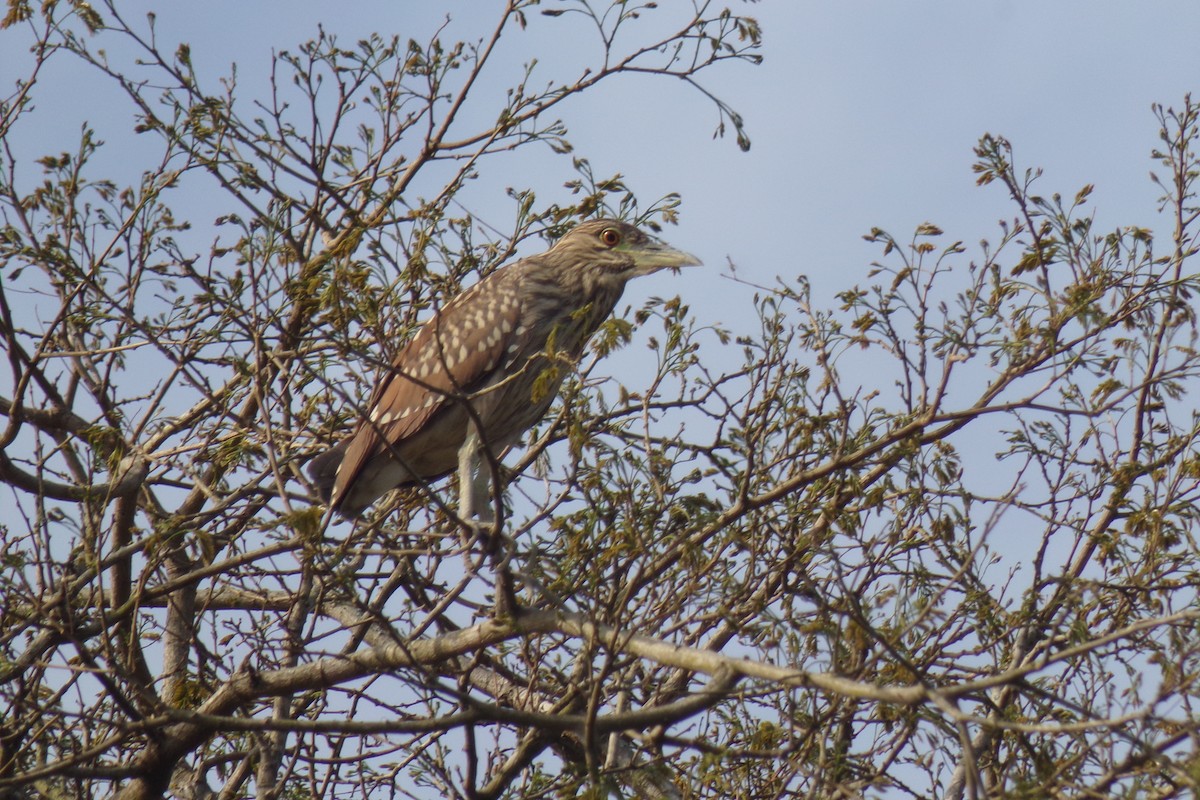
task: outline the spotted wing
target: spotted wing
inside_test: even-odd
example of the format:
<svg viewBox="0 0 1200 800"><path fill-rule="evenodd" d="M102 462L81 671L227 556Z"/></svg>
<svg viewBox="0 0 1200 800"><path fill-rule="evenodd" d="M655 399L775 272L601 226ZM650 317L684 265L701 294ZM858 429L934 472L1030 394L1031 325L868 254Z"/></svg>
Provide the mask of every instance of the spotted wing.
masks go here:
<svg viewBox="0 0 1200 800"><path fill-rule="evenodd" d="M367 416L360 420L339 467L332 493L332 505L337 507L371 460L419 433L452 398L480 389L500 362L518 324L520 263L500 269L450 302L419 330L382 376L368 406Z"/></svg>

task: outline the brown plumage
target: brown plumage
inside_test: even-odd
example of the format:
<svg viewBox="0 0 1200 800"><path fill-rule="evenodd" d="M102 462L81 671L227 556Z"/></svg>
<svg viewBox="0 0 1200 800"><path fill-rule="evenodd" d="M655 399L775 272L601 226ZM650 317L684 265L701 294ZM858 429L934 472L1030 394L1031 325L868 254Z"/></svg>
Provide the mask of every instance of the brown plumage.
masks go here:
<svg viewBox="0 0 1200 800"><path fill-rule="evenodd" d="M472 427L472 415L479 426L478 444L498 456L544 415L557 394L563 370L548 354L578 358L592 334L611 313L629 279L664 269L700 264L694 257L653 240L635 227L612 219L583 222L561 238L549 251L502 267L452 300L421 328L382 375L362 418L349 438L312 460L307 470L323 499L345 516L357 516L389 489L433 480L454 470Z"/></svg>

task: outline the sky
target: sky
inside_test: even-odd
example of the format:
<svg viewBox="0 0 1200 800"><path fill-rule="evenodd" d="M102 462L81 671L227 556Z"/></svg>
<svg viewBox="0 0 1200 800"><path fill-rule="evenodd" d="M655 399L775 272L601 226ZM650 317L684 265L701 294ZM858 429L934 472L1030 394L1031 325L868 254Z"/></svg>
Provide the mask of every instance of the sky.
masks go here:
<svg viewBox="0 0 1200 800"><path fill-rule="evenodd" d="M816 302L837 307L836 292L864 282L880 248L861 239L874 226L905 239L920 222L931 221L968 246L964 267L980 239L998 239L997 221L1015 213L1001 186L976 187L971 148L985 132L1007 137L1021 166L1044 168L1041 193L1071 195L1090 182L1100 231L1130 224L1167 231L1156 210L1158 191L1148 178L1158 131L1151 104L1180 105L1186 93L1200 88L1200 4L1192 0L976 0L728 2L761 22L764 36L762 65L732 64L704 74L703 84L744 116L753 147L743 153L731 138L713 139L717 116L709 100L679 83L631 77L618 80L561 107L576 154L590 159L598 176L620 172L645 203L673 191L683 195L680 224L664 231L669 243L700 256L707 266L680 279L665 273L632 283L625 298L635 308L649 296L681 294L698 319L738 330L753 330L752 288L728 280L729 262L745 280L769 286L776 276L811 278ZM373 31L424 40L445 23L445 38L483 36L504 6L500 0L428 0L420 3L210 0L202 3L151 4L131 1L121 5L130 20L153 8L161 42L189 41L197 63L213 80L236 61L244 89L261 88L272 50L293 49L323 27L352 41ZM43 78L35 126L22 126L12 144L28 159L72 147L84 118L111 144L104 155L117 168L140 145L128 135L130 110L119 96L66 62L57 62ZM568 202L569 160L539 152L506 161L474 189L474 210L504 229L514 209L505 186L538 185L541 199ZM498 88L534 56L548 79L556 67L587 55L559 21L535 20L528 30L504 38ZM0 96L7 96L30 62L19 29L0 32ZM651 26L685 0L661 0L645 21Z"/></svg>
<svg viewBox="0 0 1200 800"><path fill-rule="evenodd" d="M753 288L728 280L730 263L747 282L770 286L777 276L811 278L816 304L837 307L836 292L864 282L880 248L861 237L875 226L906 240L916 225L929 220L969 246L962 265L978 254L978 240L998 238L997 221L1015 213L1001 186L976 187L972 148L984 132L1009 138L1019 165L1044 168L1040 191L1070 196L1090 182L1099 231L1129 224L1164 229L1156 211L1158 190L1148 178L1158 132L1150 104L1179 105L1200 79L1200 3L998 0L991 2L742 2L727 0L736 12L757 17L764 34L761 66L733 62L702 74L703 85L743 115L753 146L744 153L730 137L713 139L718 117L710 101L679 82L635 76L618 78L559 107L577 155L589 158L598 176L620 172L645 203L673 191L683 195L680 224L664 231L669 243L698 255L707 265L681 280L666 273L633 282L625 298L635 308L650 296L680 294L699 320L740 331L754 330ZM441 27L443 39L479 39L493 27L504 4L498 0L449 0L412 3L233 2L155 4L128 0L120 10L131 21L153 9L164 52L185 41L210 86L236 62L243 96L264 95L272 51L295 48L323 28L350 43L372 32L425 41ZM42 77L35 125L22 125L12 143L31 162L25 176L37 177L31 158L74 146L84 118L109 142L102 157L116 170L140 163L127 100L72 62L58 58ZM580 18L543 18L533 8L528 29L507 32L483 89L500 92L532 57L538 60L535 78L561 77L596 52ZM515 209L504 188L536 185L540 200L569 202L570 159L538 149L492 163L472 191L472 211L505 230ZM0 33L0 86L7 92L29 63L20 28ZM667 25L686 0L661 0L640 22L649 28Z"/></svg>
<svg viewBox="0 0 1200 800"><path fill-rule="evenodd" d="M700 255L708 265L685 298L715 321L737 326L742 304L730 303L731 294L751 293L721 278L728 259L751 281L808 274L824 298L864 277L879 248L860 239L875 225L904 238L917 224L929 220L968 244L996 236L996 220L1011 213L1001 188L974 186L972 146L985 131L1010 139L1019 164L1044 167L1043 191L1072 194L1086 182L1097 185L1093 200L1102 227L1154 224L1157 191L1147 178L1157 131L1150 104L1178 105L1200 78L1199 3L1004 0L992 2L730 2L736 11L756 17L764 28L763 64L730 64L703 75L706 86L744 115L753 144L744 154L730 138L712 139L717 113L703 96L671 81L622 78L561 108L577 153L590 159L598 175L620 172L646 202L672 191L683 195L681 224L666 237L675 245ZM136 20L146 8L155 10L160 41L187 41L213 79L236 60L243 88L261 81L272 50L293 49L321 26L351 41L372 31L422 39L446 23L444 38L480 36L493 25L502 2L471 0L417 3L360 2L331 5L319 2L249 3L218 0L201 4L121 4L127 19ZM83 115L99 126L113 125L107 138L117 159L126 109L79 75L65 81L43 76L56 95L38 97L41 124L32 151L50 152L57 136L69 147ZM558 64L586 54L562 23L535 19L528 30L505 39L500 59L510 75L532 56L547 79ZM496 203L481 210L505 223L513 208L501 190L545 169L543 192L559 189L570 164L548 161L543 150L536 160L515 162L513 175L495 175ZM22 47L0 46L0 85L11 86L27 59ZM684 0L662 0L644 22L654 26ZM667 293L666 276L652 280L640 295ZM0 39L19 40L21 31L7 31Z"/></svg>

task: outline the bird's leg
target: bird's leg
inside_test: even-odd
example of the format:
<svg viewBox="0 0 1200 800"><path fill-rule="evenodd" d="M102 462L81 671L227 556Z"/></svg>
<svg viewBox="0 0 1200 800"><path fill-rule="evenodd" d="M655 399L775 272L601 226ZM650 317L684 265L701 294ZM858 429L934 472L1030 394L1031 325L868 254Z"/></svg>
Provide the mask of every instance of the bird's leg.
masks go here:
<svg viewBox="0 0 1200 800"><path fill-rule="evenodd" d="M490 459L485 458L482 449L483 444L473 424L471 430L459 451L458 475L459 479L459 518L466 522L491 523L493 519L489 488L494 479L490 465Z"/></svg>
<svg viewBox="0 0 1200 800"><path fill-rule="evenodd" d="M496 602L495 613L497 617L508 617L518 612L519 608L509 562L511 554L505 544L504 536L495 528L494 492L501 492L500 476L492 469L496 461L483 451L484 444L472 423L469 435L459 451L459 519L473 531L475 537L482 545L495 571L496 581Z"/></svg>

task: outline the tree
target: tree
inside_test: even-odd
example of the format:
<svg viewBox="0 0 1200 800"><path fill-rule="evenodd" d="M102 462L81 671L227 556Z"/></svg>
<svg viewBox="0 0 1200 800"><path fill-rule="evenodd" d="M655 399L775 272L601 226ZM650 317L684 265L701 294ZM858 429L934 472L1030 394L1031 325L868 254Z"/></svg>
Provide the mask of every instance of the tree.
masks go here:
<svg viewBox="0 0 1200 800"><path fill-rule="evenodd" d="M633 319L654 337L655 374L632 388L607 375L602 357L629 339L630 322L611 321L568 382L559 405L509 462L503 552L490 559L452 514L452 484L390 497L363 524L326 523L300 468L362 404L373 375L428 311L539 235L551 237L577 218L608 212L654 226L675 220L674 197L643 207L619 178L601 179L572 151L558 113L609 77L636 70L688 82L726 61L756 59L760 32L752 19L703 2L664 39L637 38L683 6L569 3L541 8L513 0L479 43L374 38L348 46L325 33L275 60L271 95L243 101L233 76L212 88L185 45L161 50L152 20L128 23L113 6L10 4L8 21L37 40L28 74L2 106L0 318L8 374L0 387L0 477L7 488L0 530L0 788L10 796L467 796L831 797L1186 796L1195 786L1197 420L1186 398L1198 368L1188 260L1195 254L1198 107L1160 108L1159 180L1176 225L1162 248L1148 230L1094 231L1085 188L1073 196L1037 195L1037 171L1018 169L1003 138L986 136L977 147L979 181L1008 192L1014 215L976 257L928 223L906 241L873 230L882 253L867 287L846 289L838 309L819 309L800 280L759 287L756 332L736 337L696 321L681 300L651 301ZM136 131L158 149L139 183L99 177L101 144L86 125L75 153L45 155L32 187L12 143L27 119L46 64L78 57L134 103ZM558 26L580 16L593 22L604 59L574 81L550 80L533 69L482 117L466 111L513 26ZM505 152L548 143L574 171L575 205L549 205L517 186L511 229L493 231L460 211L470 181ZM719 118L747 146L740 116L714 97ZM218 198L217 225L192 209L198 195ZM1024 556L1020 572L997 570L1008 547ZM518 606L496 605L497 588L511 581Z"/></svg>

